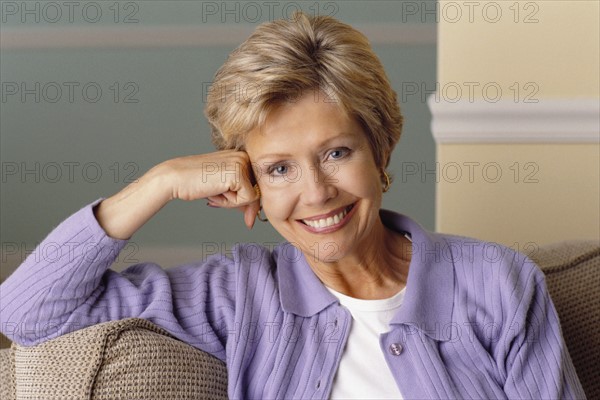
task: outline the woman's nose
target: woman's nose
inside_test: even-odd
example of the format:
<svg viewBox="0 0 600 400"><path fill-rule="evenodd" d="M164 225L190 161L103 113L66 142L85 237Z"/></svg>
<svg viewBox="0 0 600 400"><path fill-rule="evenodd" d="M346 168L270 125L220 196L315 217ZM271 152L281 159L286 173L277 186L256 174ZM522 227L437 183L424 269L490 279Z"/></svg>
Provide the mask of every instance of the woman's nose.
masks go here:
<svg viewBox="0 0 600 400"><path fill-rule="evenodd" d="M318 167L311 167L308 172L303 178L304 183L301 195L305 204L310 206L325 204L328 200L336 197L337 195L336 181L328 172Z"/></svg>

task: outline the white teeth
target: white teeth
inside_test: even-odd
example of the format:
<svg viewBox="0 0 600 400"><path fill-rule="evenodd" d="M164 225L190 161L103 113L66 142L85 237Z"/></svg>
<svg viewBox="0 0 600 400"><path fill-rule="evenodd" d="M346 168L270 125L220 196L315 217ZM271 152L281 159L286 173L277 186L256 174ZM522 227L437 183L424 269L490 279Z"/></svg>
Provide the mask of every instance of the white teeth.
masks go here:
<svg viewBox="0 0 600 400"><path fill-rule="evenodd" d="M333 216L334 217L329 217L325 219L313 220L303 220L304 223L314 228L324 228L338 224L345 217L347 213L347 209L345 209L338 214Z"/></svg>

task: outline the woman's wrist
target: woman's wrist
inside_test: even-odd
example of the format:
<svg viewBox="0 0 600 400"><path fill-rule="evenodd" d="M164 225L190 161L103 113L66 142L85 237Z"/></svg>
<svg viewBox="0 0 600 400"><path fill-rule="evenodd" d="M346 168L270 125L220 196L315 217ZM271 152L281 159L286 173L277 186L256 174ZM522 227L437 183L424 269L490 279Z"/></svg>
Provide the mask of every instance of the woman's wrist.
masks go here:
<svg viewBox="0 0 600 400"><path fill-rule="evenodd" d="M171 200L172 192L167 184L168 178L163 168L159 165L153 168L141 177L114 195L104 200L94 208L94 213L100 225L110 237L117 239L128 239L163 207Z"/></svg>

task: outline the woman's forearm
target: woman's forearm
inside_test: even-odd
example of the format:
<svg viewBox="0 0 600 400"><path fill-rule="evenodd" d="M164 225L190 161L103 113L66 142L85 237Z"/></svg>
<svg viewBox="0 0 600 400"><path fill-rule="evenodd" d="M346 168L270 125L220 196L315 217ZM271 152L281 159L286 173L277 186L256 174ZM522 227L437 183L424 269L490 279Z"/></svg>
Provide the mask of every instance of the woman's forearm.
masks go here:
<svg viewBox="0 0 600 400"><path fill-rule="evenodd" d="M100 225L110 237L118 239L128 239L161 209L170 199L170 194L162 166L158 165L150 170L140 178L126 187L121 191L98 204L94 209L94 214Z"/></svg>
<svg viewBox="0 0 600 400"><path fill-rule="evenodd" d="M253 187L250 177L252 173L248 155L241 151L226 150L219 152L181 157L169 160L157 165L151 169L138 180L104 201L95 208L94 213L100 225L110 237L118 239L128 239L166 204L170 201L176 199L188 201L207 199L212 205L229 208L238 208L244 211L246 225L251 229L259 208L258 193Z"/></svg>
<svg viewBox="0 0 600 400"><path fill-rule="evenodd" d="M62 222L37 246L35 250L0 287L0 331L19 344L33 345L68 332L71 328L79 329L97 322L141 315L146 309L154 307L145 295L153 292L152 298L162 306L173 298L168 277L156 264L140 266L126 276L113 271L107 271L129 238L170 200L177 199L190 201L204 199L221 207L245 209L248 227L252 224L258 210L258 195L249 179L249 162L247 154L237 151L223 151L215 153L182 157L166 161L152 168L138 180L111 197L85 207ZM139 278L151 287L140 287L139 282L132 283L128 279L137 273L153 275L152 279Z"/></svg>

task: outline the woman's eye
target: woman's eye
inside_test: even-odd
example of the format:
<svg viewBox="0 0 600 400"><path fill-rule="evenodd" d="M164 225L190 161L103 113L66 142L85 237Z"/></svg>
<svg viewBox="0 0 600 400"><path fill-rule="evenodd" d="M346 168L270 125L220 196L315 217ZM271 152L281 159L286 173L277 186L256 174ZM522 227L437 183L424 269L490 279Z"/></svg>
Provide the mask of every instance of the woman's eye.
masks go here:
<svg viewBox="0 0 600 400"><path fill-rule="evenodd" d="M348 154L349 150L350 149L343 148L339 148L341 149L337 149L333 150L330 154L330 157L334 159L338 159L342 158Z"/></svg>
<svg viewBox="0 0 600 400"><path fill-rule="evenodd" d="M281 175L285 175L288 171L288 167L285 165L278 165L271 167L269 170L269 174Z"/></svg>

